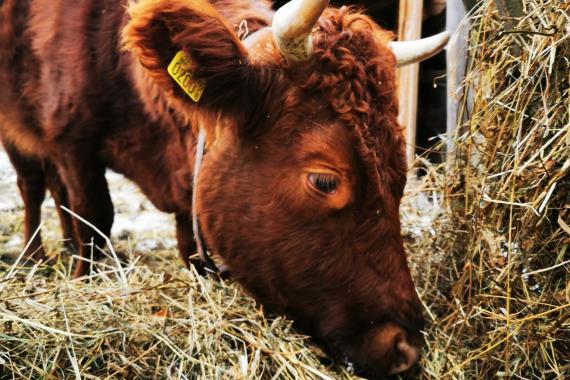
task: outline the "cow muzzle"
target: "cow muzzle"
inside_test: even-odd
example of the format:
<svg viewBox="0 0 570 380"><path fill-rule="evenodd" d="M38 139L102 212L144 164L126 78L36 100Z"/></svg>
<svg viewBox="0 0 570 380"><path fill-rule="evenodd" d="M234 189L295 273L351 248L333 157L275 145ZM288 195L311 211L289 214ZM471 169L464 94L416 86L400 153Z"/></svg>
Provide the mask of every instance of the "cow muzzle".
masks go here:
<svg viewBox="0 0 570 380"><path fill-rule="evenodd" d="M359 349L349 352L353 355L358 372L372 379L388 375L392 375L404 372L411 368L420 358L423 344L423 338L419 331L411 332L392 322L387 322L368 331L357 345Z"/></svg>
<svg viewBox="0 0 570 380"><path fill-rule="evenodd" d="M396 361L389 370L388 373L390 375L401 373L406 371L412 367L419 359L421 354L420 347L410 344L407 339L399 340L395 345L395 347L398 357Z"/></svg>

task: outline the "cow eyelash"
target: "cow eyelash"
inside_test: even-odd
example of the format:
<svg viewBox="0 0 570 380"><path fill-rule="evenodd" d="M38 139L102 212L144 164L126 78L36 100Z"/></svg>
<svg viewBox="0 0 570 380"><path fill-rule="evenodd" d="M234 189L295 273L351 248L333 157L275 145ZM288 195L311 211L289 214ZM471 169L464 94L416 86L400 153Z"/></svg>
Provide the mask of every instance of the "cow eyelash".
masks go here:
<svg viewBox="0 0 570 380"><path fill-rule="evenodd" d="M334 175L323 173L311 173L308 177L309 181L313 186L316 189L321 192L328 194L333 194L336 190L338 186L337 179Z"/></svg>

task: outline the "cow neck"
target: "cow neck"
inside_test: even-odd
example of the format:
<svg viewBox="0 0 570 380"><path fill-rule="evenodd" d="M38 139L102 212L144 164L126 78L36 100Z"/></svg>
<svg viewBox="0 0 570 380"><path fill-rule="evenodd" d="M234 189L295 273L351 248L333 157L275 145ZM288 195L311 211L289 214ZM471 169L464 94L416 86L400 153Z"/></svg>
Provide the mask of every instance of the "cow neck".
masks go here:
<svg viewBox="0 0 570 380"><path fill-rule="evenodd" d="M200 173L200 169L204 157L206 141L206 132L200 126L198 133L198 140L196 143L196 152L194 162L194 176L192 180L192 228L198 249L198 253L206 271L209 275L216 276L222 276L227 273L225 266L223 265L219 268L210 256L200 229L200 222L198 218L198 214L196 205L196 201L198 188L198 177ZM247 34L243 35L242 39L246 47L250 48L254 45L261 46L260 42L268 36L271 37L271 28L265 27L248 36Z"/></svg>
<svg viewBox="0 0 570 380"><path fill-rule="evenodd" d="M206 134L204 128L200 127L196 147L193 181L192 198L192 223L193 231L196 242L199 255L203 265L208 274L214 277L227 275L226 267L222 265L220 270L210 256L201 232L199 220L197 212L197 187L198 179L205 151ZM271 28L265 27L255 32L250 35L244 34L241 38L248 50L252 51L255 44L259 48L263 39L272 38Z"/></svg>
<svg viewBox="0 0 570 380"><path fill-rule="evenodd" d="M195 159L193 180L192 199L192 223L194 236L197 244L197 247L200 258L208 274L214 276L218 276L221 272L212 259L209 254L206 247L205 242L201 233L197 211L197 183L205 151L205 146L206 134L203 128L200 128L197 141Z"/></svg>

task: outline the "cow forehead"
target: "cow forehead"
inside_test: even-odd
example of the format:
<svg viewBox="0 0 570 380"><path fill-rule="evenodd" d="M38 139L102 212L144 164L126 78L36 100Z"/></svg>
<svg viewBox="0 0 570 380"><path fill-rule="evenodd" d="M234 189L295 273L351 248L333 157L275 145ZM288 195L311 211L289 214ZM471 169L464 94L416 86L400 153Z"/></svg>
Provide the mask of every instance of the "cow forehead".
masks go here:
<svg viewBox="0 0 570 380"><path fill-rule="evenodd" d="M313 30L313 55L309 61L302 63L290 63L283 59L274 43L270 27L261 29L246 38L243 44L248 48L251 62L281 67L293 87L306 94L305 98L313 104L308 107L316 106L328 110L329 121L342 125L349 130L354 145L353 149L370 174L374 182L380 183L381 172L396 162L398 177L406 176L402 169L406 166L397 161L406 161L404 157L395 160L384 158L400 154L404 143L401 129L397 122L398 107L396 93L396 60L387 44L393 39L393 34L380 28L368 17L352 8L328 8ZM293 101L292 110L305 107ZM287 100L282 105L287 106Z"/></svg>
<svg viewBox="0 0 570 380"><path fill-rule="evenodd" d="M314 69L302 85L306 89L317 89L331 106L336 118L353 130L356 150L376 187L391 186L391 179L384 174L389 166L391 172L397 172L396 177L405 177L405 157L400 157L403 150L404 142L401 129L397 121L398 107L396 83L396 60L388 45L393 33L381 29L368 17L350 8L343 7L339 9L329 9L320 20L314 34Z"/></svg>
<svg viewBox="0 0 570 380"><path fill-rule="evenodd" d="M302 161L307 162L313 161L330 163L338 170L347 172L353 168L355 152L354 143L355 139L351 130L338 123L330 122L325 125L309 119L304 124L308 124L309 128L302 136L300 144L300 148L297 154Z"/></svg>

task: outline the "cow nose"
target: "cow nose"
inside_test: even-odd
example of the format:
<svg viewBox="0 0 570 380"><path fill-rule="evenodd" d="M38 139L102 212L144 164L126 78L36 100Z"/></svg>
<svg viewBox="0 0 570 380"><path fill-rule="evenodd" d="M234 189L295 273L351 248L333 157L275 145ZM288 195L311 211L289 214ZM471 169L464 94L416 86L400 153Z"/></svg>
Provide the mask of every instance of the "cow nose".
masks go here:
<svg viewBox="0 0 570 380"><path fill-rule="evenodd" d="M364 339L359 340L358 347L356 351L349 352L349 358L353 358L356 362L358 371L366 376L373 378L400 373L409 369L418 361L424 341L421 332L415 328L410 326L404 327L394 322L385 322L385 323L371 329L364 335Z"/></svg>
<svg viewBox="0 0 570 380"><path fill-rule="evenodd" d="M396 352L399 356L396 362L394 363L389 371L389 375L397 374L405 371L412 367L416 363L420 357L420 349L418 346L410 344L406 338L402 339L400 337L395 344L395 348Z"/></svg>

